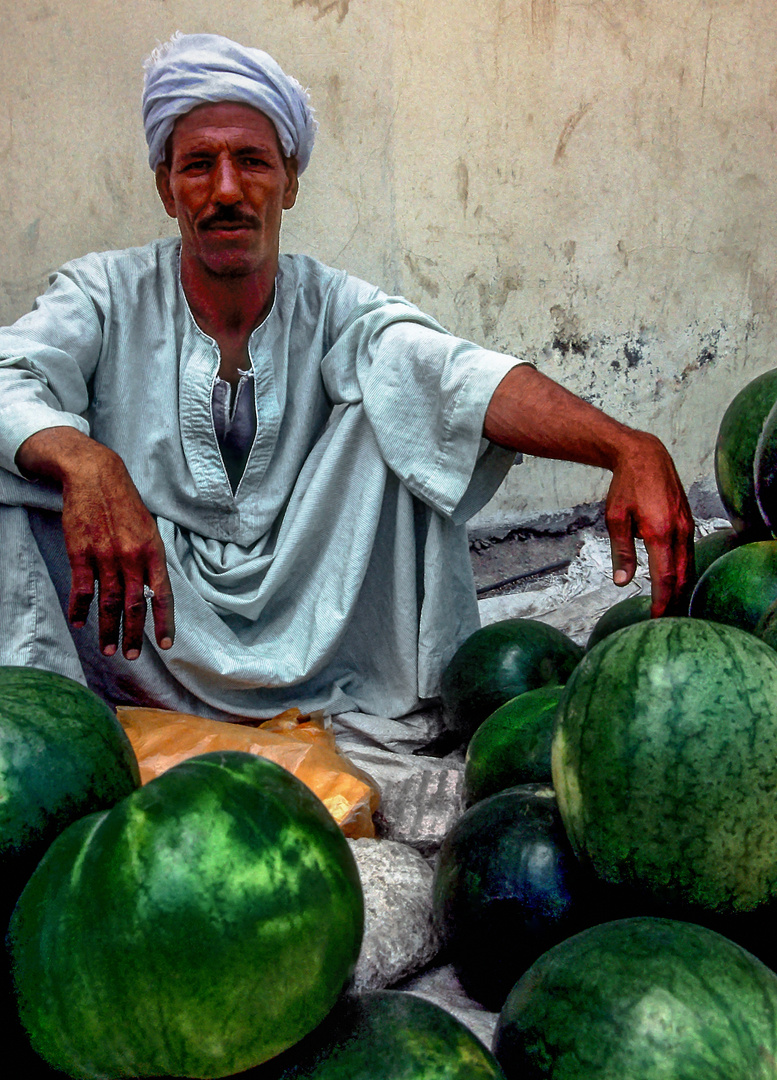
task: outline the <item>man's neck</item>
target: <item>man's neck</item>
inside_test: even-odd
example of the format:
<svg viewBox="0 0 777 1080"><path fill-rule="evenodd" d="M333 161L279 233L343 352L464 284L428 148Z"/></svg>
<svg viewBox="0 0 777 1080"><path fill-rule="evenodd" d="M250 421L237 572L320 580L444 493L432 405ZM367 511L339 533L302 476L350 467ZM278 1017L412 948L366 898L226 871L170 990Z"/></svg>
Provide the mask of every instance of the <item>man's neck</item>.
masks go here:
<svg viewBox="0 0 777 1080"><path fill-rule="evenodd" d="M222 340L247 343L253 329L266 317L272 306L277 265L270 266L246 275L236 276L217 275L193 260L188 260L182 255L181 266L181 282L192 313L199 327L221 344Z"/></svg>

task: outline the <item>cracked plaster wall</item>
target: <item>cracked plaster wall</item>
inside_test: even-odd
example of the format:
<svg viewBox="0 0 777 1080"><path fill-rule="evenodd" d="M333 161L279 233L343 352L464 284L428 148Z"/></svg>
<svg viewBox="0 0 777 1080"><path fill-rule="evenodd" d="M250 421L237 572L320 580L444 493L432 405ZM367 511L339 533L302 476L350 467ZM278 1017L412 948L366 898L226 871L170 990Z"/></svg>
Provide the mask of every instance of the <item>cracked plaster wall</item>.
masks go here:
<svg viewBox="0 0 777 1080"><path fill-rule="evenodd" d="M311 89L322 131L296 207L285 219L283 247L306 251L410 298L462 336L533 360L542 370L625 421L652 430L669 444L685 482L712 488L712 449L721 414L739 387L774 364L776 267L777 29L770 0L391 0L234 0L219 18L203 0L84 0L77 6L53 0L26 0L6 10L0 50L4 75L0 109L0 318L7 322L26 311L53 268L85 251L140 243L175 230L158 203L146 161L138 108L141 58L174 30L218 31L265 48ZM472 524L479 528L526 522L604 496L606 476L580 466L526 459Z"/></svg>

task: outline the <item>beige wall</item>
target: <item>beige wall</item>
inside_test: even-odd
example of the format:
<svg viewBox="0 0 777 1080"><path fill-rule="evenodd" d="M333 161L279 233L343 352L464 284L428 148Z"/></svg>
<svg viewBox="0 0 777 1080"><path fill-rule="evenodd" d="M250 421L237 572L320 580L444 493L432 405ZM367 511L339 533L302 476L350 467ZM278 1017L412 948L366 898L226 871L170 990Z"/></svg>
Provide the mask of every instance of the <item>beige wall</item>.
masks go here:
<svg viewBox="0 0 777 1080"><path fill-rule="evenodd" d="M156 200L139 118L142 57L175 29L221 32L270 51L310 89L321 125L318 146L283 235L286 250L303 250L411 298L453 330L491 347L528 357L571 388L626 421L656 431L671 447L685 482L712 486L712 449L721 414L738 388L774 363L776 254L777 27L772 0L294 0L231 0L218 18L203 0L6 0L0 48L3 76L0 141L0 318L8 322L27 309L53 267L88 250L140 243L175 229ZM515 469L498 496L473 524L517 523L602 497L605 477L593 469L532 460Z"/></svg>

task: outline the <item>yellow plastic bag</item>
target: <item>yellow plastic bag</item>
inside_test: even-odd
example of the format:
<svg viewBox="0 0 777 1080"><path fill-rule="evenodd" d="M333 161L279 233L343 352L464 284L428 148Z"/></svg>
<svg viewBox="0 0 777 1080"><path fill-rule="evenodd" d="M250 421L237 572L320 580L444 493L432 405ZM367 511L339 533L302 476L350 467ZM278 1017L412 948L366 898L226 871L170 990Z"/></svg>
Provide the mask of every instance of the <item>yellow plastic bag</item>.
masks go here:
<svg viewBox="0 0 777 1080"><path fill-rule="evenodd" d="M240 750L268 758L296 776L318 796L348 837L373 837L375 833L372 816L380 803L380 791L375 781L338 750L333 732L325 727L322 714L303 714L297 709L291 709L265 722L250 721L230 722L215 721L190 714L151 708L119 706L116 711L120 722L130 739L140 766L141 783L145 783L185 759L211 751Z"/></svg>

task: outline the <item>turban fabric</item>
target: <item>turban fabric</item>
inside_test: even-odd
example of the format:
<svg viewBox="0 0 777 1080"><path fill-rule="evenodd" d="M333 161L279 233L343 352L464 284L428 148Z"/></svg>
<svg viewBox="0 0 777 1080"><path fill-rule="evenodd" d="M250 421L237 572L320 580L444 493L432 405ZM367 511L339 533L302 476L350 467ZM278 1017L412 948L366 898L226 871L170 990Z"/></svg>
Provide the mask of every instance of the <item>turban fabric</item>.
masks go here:
<svg viewBox="0 0 777 1080"><path fill-rule="evenodd" d="M177 31L169 41L155 50L144 63L143 118L151 168L155 169L164 159L166 142L178 118L203 103L227 101L247 104L261 111L274 124L285 156L296 156L300 174L307 166L313 146L316 126L307 93L295 79L285 74L273 58L259 49L243 46L219 35L207 34L184 35Z"/></svg>

